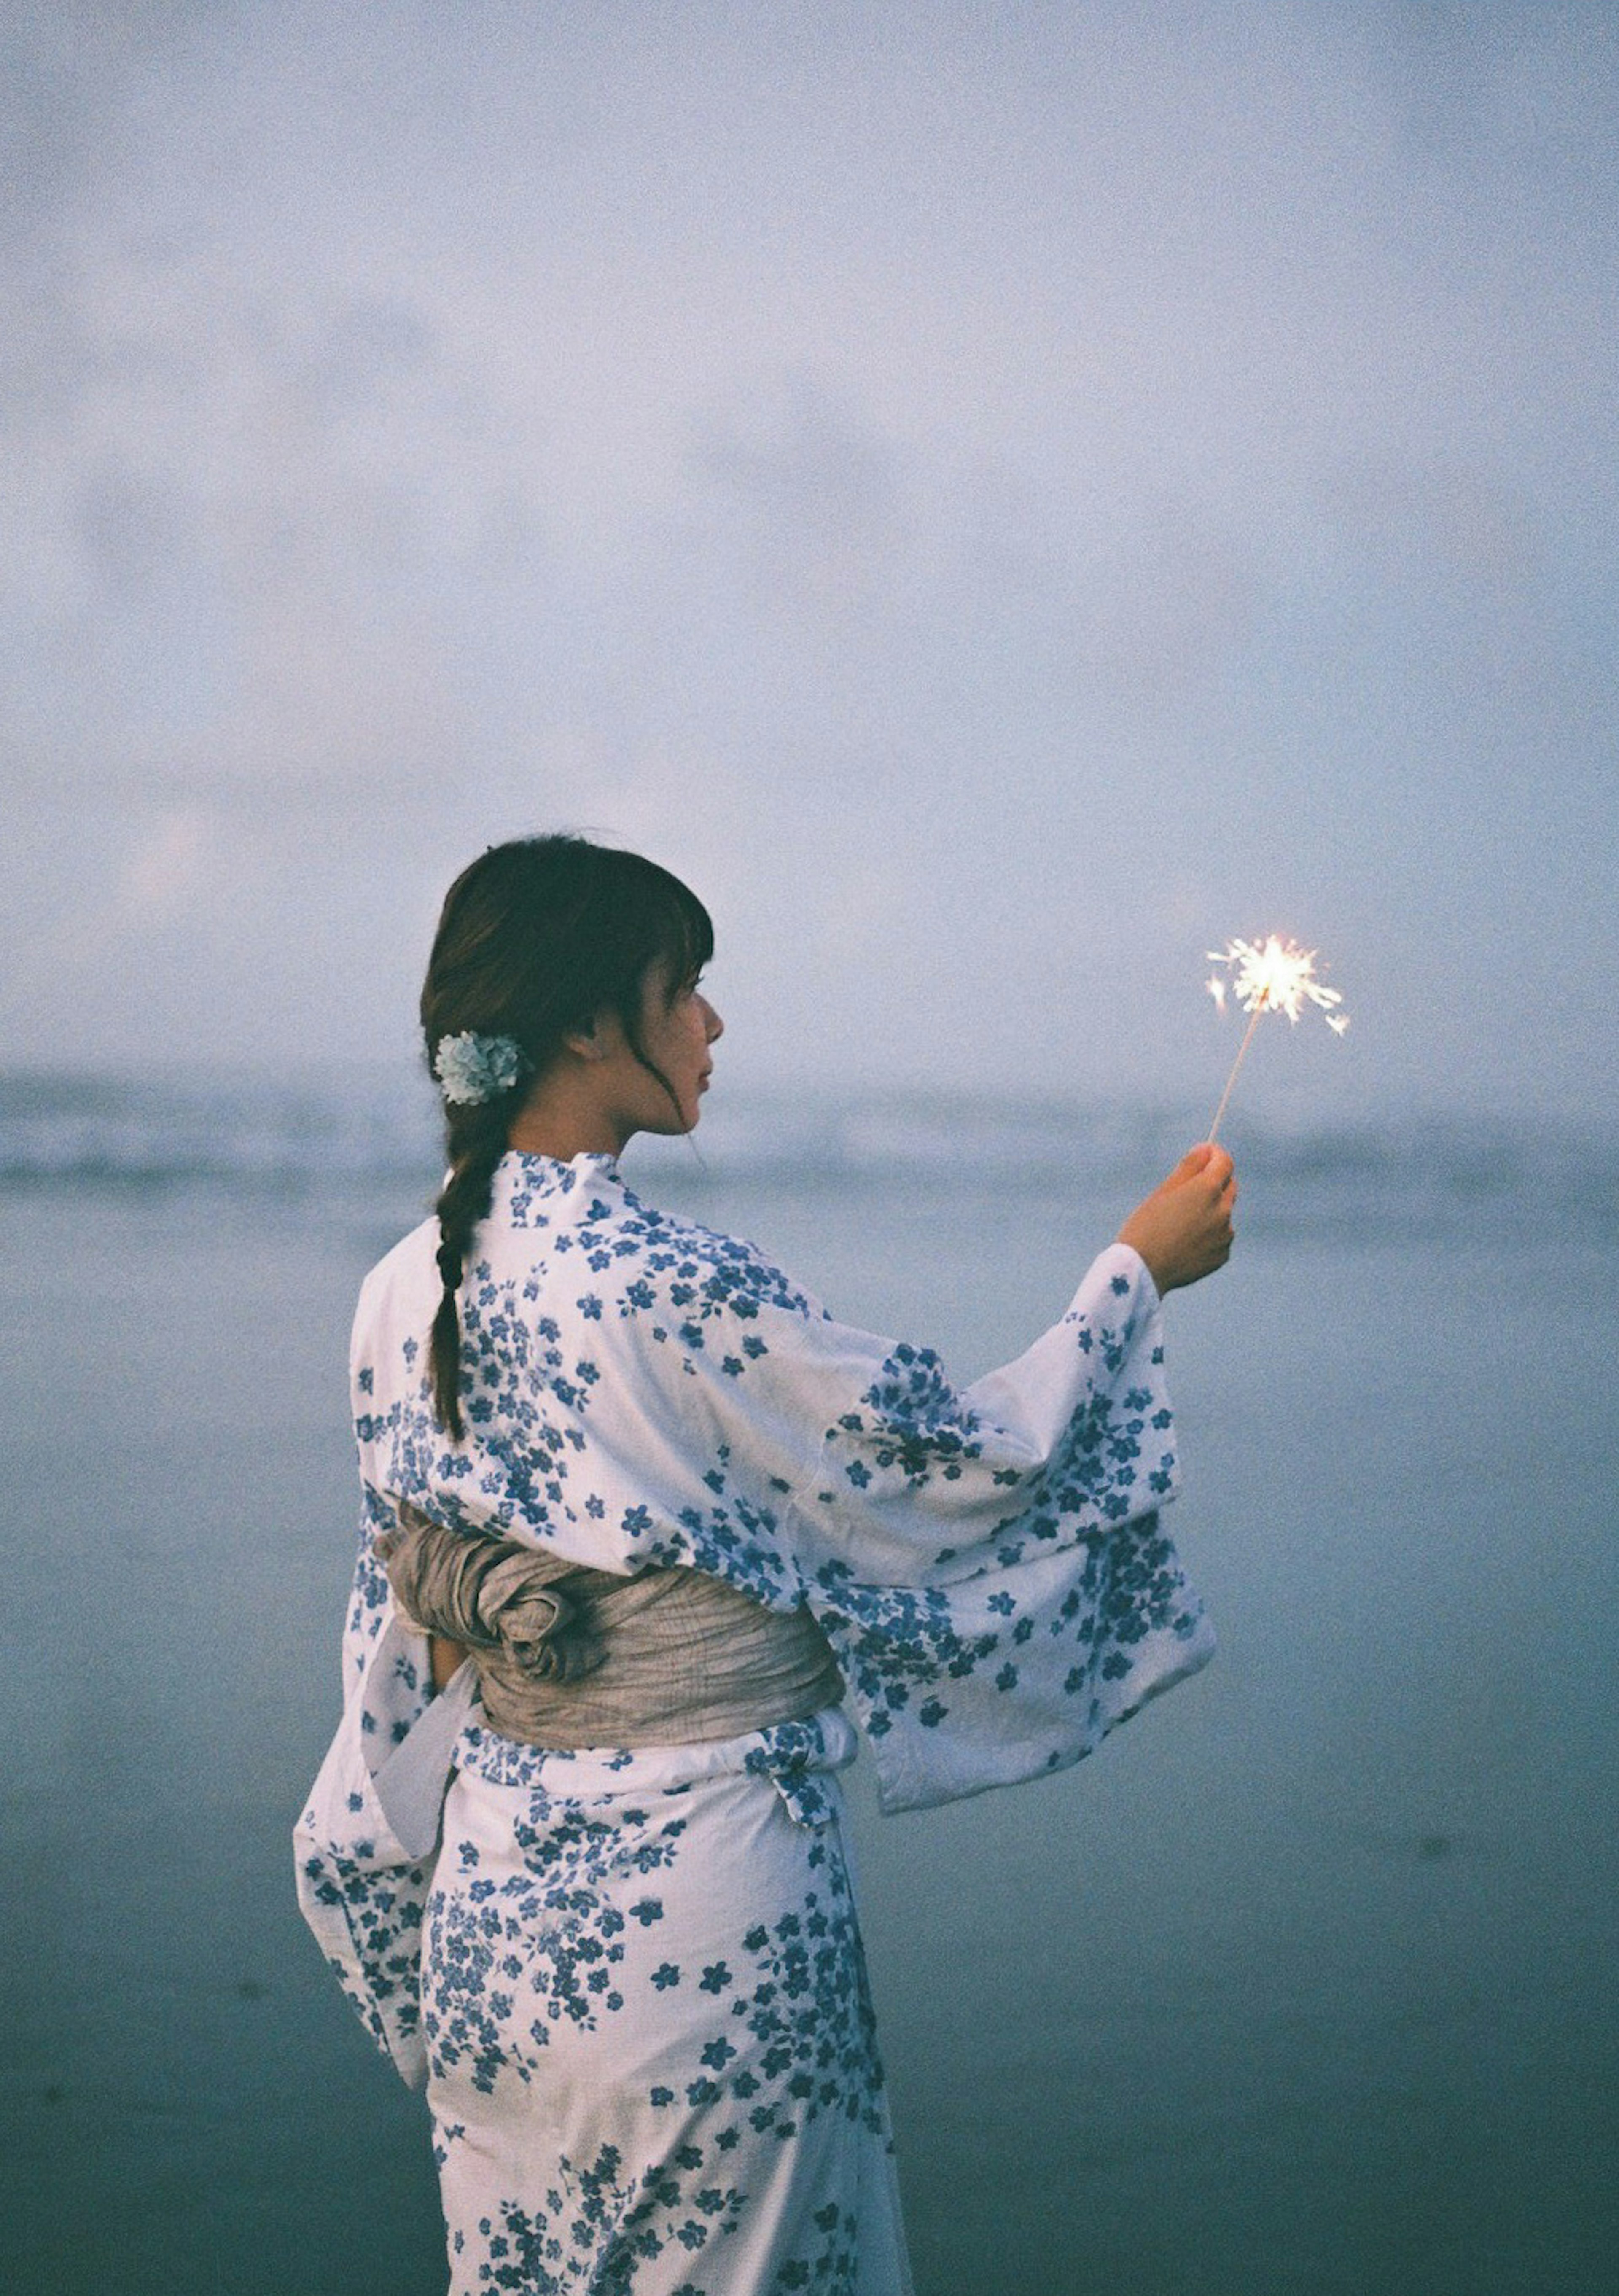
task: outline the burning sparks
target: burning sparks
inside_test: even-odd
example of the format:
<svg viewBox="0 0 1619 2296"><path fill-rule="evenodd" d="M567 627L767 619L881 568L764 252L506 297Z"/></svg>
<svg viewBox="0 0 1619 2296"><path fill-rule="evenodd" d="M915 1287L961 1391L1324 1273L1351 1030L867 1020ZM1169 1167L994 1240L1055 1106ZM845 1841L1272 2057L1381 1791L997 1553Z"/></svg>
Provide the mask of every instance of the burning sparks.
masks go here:
<svg viewBox="0 0 1619 2296"><path fill-rule="evenodd" d="M1271 933L1260 947L1241 939L1233 939L1222 952L1208 952L1210 963L1237 967L1231 988L1242 1009L1252 1013L1263 1009L1283 1012L1296 1024L1306 999L1329 1014L1329 1023L1340 1036L1348 1024L1346 1016L1334 1016L1333 1009L1342 1003L1341 993L1319 982L1315 976L1316 954ZM1222 1012L1227 983L1215 975L1206 984Z"/></svg>
<svg viewBox="0 0 1619 2296"><path fill-rule="evenodd" d="M1207 1137L1213 1143L1260 1014L1266 1011L1281 1012L1296 1024L1306 1001L1321 1010L1333 1033L1341 1037L1349 1027L1349 1017L1335 1009L1342 1004L1341 993L1322 984L1315 976L1316 953L1271 933L1262 945L1234 938L1222 951L1208 953L1210 963L1228 969L1230 979L1216 972L1204 985L1223 1014L1228 990L1251 1016Z"/></svg>

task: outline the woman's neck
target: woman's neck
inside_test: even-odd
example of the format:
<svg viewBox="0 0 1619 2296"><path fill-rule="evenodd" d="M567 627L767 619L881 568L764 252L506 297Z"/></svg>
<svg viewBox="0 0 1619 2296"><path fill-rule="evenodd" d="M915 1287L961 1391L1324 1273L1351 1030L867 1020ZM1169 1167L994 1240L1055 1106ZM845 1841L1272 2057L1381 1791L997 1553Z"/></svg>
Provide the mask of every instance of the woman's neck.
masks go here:
<svg viewBox="0 0 1619 2296"><path fill-rule="evenodd" d="M582 1153L621 1154L628 1136L614 1116L588 1095L541 1086L531 1095L512 1123L507 1135L508 1148L568 1162Z"/></svg>

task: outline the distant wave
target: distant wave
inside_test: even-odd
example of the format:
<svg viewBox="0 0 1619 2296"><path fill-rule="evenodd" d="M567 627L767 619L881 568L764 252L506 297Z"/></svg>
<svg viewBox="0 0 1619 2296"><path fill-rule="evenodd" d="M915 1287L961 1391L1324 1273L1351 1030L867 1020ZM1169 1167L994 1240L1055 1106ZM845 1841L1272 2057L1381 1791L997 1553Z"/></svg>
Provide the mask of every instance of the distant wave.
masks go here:
<svg viewBox="0 0 1619 2296"><path fill-rule="evenodd" d="M419 1205L435 1191L442 1159L437 1103L422 1080L406 1076L338 1080L209 1076L183 1084L93 1074L0 1074L0 1191L99 1189L371 1195ZM705 1114L699 1162L686 1142L638 1142L633 1152L637 1175L673 1175L684 1194L737 1180L797 1187L854 1183L937 1190L963 1186L1124 1195L1167 1168L1196 1132L1202 1111L1023 1103L944 1094L825 1095L735 1096ZM1241 1162L1247 1208L1272 1226L1371 1226L1382 1232L1460 1227L1507 1216L1542 1232L1582 1222L1594 1233L1619 1237L1619 1152L1594 1129L1544 1123L1425 1118L1331 1129L1271 1128L1233 1122L1230 1142Z"/></svg>
<svg viewBox="0 0 1619 2296"><path fill-rule="evenodd" d="M426 1090L213 1077L185 1086L96 1075L0 1075L0 1187L111 1185L184 1186L205 1184L248 1189L419 1183L436 1168L435 1111Z"/></svg>

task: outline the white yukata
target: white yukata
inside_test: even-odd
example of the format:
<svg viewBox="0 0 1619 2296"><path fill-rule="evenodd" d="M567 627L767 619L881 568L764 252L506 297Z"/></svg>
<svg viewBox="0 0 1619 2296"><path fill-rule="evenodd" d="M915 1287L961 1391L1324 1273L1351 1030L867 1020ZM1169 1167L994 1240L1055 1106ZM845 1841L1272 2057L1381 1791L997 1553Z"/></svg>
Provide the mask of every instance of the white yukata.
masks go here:
<svg viewBox="0 0 1619 2296"><path fill-rule="evenodd" d="M351 1364L365 1521L345 1643L346 1717L298 1831L300 1899L336 1973L405 2079L427 2087L449 2230L453 2296L493 2290L630 2296L902 2296L909 2288L883 2083L841 1830L840 1769L856 1742L842 1710L694 1745L549 1751L495 1734L481 1720L468 1668L434 1700L423 1636L397 1612L375 1546L407 1500L441 1525L510 1538L615 1574L678 1563L716 1577L780 1611L807 1603L832 1644L888 1811L927 1806L1064 1767L1210 1655L1214 1641L1157 1517L1177 1484L1156 1288L1137 1253L1115 1244L1094 1261L1065 1316L1014 1364L957 1390L933 1352L839 1325L751 1247L642 1205L605 1154L560 1161L515 1151L503 1159L461 1291L465 1442L454 1446L432 1416L425 1341L439 1295L436 1221L423 1222L374 1268L361 1292Z"/></svg>

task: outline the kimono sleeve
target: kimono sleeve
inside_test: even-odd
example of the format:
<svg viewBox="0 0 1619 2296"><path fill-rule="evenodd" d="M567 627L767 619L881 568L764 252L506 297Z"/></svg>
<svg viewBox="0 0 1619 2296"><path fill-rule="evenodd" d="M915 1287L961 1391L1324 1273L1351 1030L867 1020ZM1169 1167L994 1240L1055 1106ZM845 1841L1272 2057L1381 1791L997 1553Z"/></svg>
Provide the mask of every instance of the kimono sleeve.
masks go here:
<svg viewBox="0 0 1619 2296"><path fill-rule="evenodd" d="M874 1750L883 1807L893 1810L954 1798L1072 1763L1147 1700L1198 1669L1212 1652L1213 1638L1159 1519L1179 1480L1173 1415L1165 1384L1161 1304L1145 1265L1128 1246L1113 1245L1092 1265L1063 1317L1016 1361L966 1388L954 1387L931 1349L884 1340L824 1317L757 1307L731 1349L706 1345L710 1390L732 1390L726 1472L733 1480L747 1459L778 1500L777 1536L838 1656L855 1712Z"/></svg>
<svg viewBox="0 0 1619 2296"><path fill-rule="evenodd" d="M397 1611L375 1549L376 1530L395 1521L387 1501L368 1487L358 1560L343 1640L344 1713L294 1833L298 1901L331 1969L370 2034L411 2087L421 2087L427 2079L420 1990L420 1939L434 1859L434 1845L401 1840L388 1783L389 1767L415 1754L421 1725L435 1731L451 1707L432 1696L426 1636Z"/></svg>

